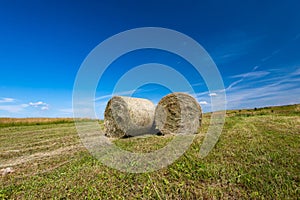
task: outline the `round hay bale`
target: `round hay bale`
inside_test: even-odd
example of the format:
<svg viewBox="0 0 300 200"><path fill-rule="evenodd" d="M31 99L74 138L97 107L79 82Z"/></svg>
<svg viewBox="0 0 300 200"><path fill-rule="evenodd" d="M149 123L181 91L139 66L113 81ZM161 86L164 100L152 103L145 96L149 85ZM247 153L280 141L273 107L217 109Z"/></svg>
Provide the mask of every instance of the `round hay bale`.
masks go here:
<svg viewBox="0 0 300 200"><path fill-rule="evenodd" d="M153 132L154 117L155 111L155 105L149 100L140 98L136 98L119 96L115 96L110 99L106 107L104 115L104 125L106 136L112 137L136 136L140 135Z"/></svg>
<svg viewBox="0 0 300 200"><path fill-rule="evenodd" d="M173 93L166 96L161 99L158 104L156 108L155 115L155 125L158 130L163 134L194 134L198 132L198 128L201 126L202 114L201 108L195 98L187 94L177 92L179 93Z"/></svg>

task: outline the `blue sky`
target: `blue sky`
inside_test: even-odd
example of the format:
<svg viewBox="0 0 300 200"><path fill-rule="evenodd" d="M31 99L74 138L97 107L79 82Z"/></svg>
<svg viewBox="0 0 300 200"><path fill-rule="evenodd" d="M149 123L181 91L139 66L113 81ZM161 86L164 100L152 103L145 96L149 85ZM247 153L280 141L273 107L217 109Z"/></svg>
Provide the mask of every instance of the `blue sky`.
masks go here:
<svg viewBox="0 0 300 200"><path fill-rule="evenodd" d="M0 117L72 117L72 91L77 72L89 52L104 40L120 32L139 27L162 27L172 29L183 33L191 37L204 47L216 64L222 76L226 90L228 109L236 109L300 103L300 1L198 1L194 0L176 1L171 0L163 1L114 1L79 1L33 0L23 1L1 0L0 5L0 113ZM122 75L135 66L147 63L155 62L167 65L177 70L189 80L195 91L204 111L210 111L210 97L216 95L208 92L206 86L201 77L197 76L188 62L177 56L167 52L156 50L140 50L124 55L111 64L101 80L95 98L97 116L101 117L106 104L112 93L113 87ZM133 92L134 96L148 98L156 102L171 90L157 85L146 85L135 91L122 91L119 95L128 95Z"/></svg>

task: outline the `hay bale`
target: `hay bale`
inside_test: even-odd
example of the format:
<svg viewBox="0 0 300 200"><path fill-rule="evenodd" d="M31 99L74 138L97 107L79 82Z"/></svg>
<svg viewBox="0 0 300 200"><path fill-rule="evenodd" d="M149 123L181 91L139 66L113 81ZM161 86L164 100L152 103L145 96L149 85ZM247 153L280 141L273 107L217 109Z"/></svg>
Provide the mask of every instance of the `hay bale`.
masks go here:
<svg viewBox="0 0 300 200"><path fill-rule="evenodd" d="M155 111L155 105L149 100L140 98L136 98L119 96L115 96L110 99L106 107L104 115L104 128L107 137L112 137L136 136L140 135L153 132L154 117Z"/></svg>
<svg viewBox="0 0 300 200"><path fill-rule="evenodd" d="M155 115L155 125L158 130L163 134L192 134L197 133L199 128L201 124L202 114L201 108L196 99L189 95L184 93L172 93L162 98L159 102L156 108Z"/></svg>

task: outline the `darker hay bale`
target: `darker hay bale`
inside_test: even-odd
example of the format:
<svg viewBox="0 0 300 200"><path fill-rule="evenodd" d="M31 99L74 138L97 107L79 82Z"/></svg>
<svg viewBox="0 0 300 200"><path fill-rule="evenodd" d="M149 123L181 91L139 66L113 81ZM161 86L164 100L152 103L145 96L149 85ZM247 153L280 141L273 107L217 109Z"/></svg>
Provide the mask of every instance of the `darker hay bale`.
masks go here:
<svg viewBox="0 0 300 200"><path fill-rule="evenodd" d="M192 134L197 133L199 128L201 124L202 114L201 108L196 99L189 95L184 93L172 93L162 98L159 102L156 109L155 114L155 124L157 129L163 134Z"/></svg>
<svg viewBox="0 0 300 200"><path fill-rule="evenodd" d="M105 110L104 117L104 124L106 136L110 137L114 137L135 136L153 132L154 115L155 111L155 105L149 100L140 98L124 97L120 96L116 96L111 98L108 103Z"/></svg>

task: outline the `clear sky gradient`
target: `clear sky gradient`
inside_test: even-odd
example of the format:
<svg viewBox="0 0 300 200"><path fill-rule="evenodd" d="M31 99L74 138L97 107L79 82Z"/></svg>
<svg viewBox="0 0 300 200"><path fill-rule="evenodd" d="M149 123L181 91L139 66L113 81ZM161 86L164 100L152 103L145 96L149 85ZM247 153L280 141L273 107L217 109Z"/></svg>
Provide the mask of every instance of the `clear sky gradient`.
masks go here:
<svg viewBox="0 0 300 200"><path fill-rule="evenodd" d="M82 62L93 48L109 37L126 30L141 27L162 27L176 30L189 36L202 45L214 60L222 76L226 90L228 109L236 109L300 103L300 1L290 1L206 1L194 0L176 1L172 0L162 1L147 1L135 0L117 1L113 0L105 1L30 0L26 1L16 0L0 0L0 117L72 117L72 91L77 72ZM204 111L210 111L210 96L215 94L209 94L206 86L201 77L196 76L189 63L179 57L167 52L156 50L142 50L133 52L119 58L109 67L100 83L105 86L98 90L95 97L96 111L98 116L102 119L104 108L112 93L114 85L120 77L134 66L151 62L161 63L174 68L187 77L197 94L196 96ZM167 88L157 85L146 85L134 92L134 96L148 98L157 103L161 97L170 92ZM123 91L119 95L128 95L133 91Z"/></svg>

